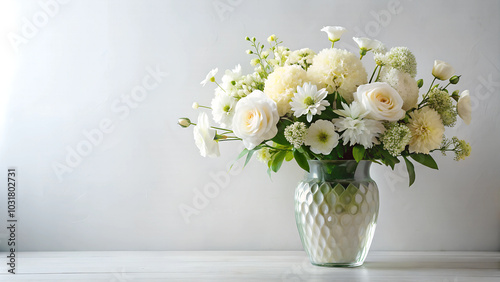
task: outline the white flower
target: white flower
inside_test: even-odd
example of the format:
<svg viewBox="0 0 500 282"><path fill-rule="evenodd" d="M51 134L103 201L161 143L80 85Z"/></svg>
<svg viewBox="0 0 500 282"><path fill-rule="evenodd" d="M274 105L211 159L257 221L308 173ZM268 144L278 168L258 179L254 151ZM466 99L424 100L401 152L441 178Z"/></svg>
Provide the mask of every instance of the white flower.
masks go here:
<svg viewBox="0 0 500 282"><path fill-rule="evenodd" d="M469 94L469 90L464 90L461 94L457 104L457 110L458 114L464 121L467 125L469 125L471 121L471 110L472 112L471 105L471 100Z"/></svg>
<svg viewBox="0 0 500 282"><path fill-rule="evenodd" d="M220 93L215 96L211 103L212 113L214 120L218 123L223 127L230 128L232 123L232 119L234 112L234 108L237 102L237 99L224 93Z"/></svg>
<svg viewBox="0 0 500 282"><path fill-rule="evenodd" d="M379 81L388 83L391 86L397 91L403 100L403 110L407 111L417 106L419 95L419 90L417 81L409 74L392 67L388 66L384 66L381 71Z"/></svg>
<svg viewBox="0 0 500 282"><path fill-rule="evenodd" d="M325 120L318 120L310 126L307 132L304 144L310 146L310 148L313 153L320 154L328 155L338 144L339 135L335 131L335 127L333 123L329 121Z"/></svg>
<svg viewBox="0 0 500 282"><path fill-rule="evenodd" d="M335 42L339 40L342 35L346 30L344 27L338 26L325 26L320 30L326 32L330 41Z"/></svg>
<svg viewBox="0 0 500 282"><path fill-rule="evenodd" d="M381 45L383 45L380 41L372 39L367 38L365 37L361 38L357 37L353 37L353 39L357 44L361 50L371 51L369 50L380 48Z"/></svg>
<svg viewBox="0 0 500 282"><path fill-rule="evenodd" d="M292 99L290 103L292 111L294 112L294 116L299 117L303 115L307 115L307 121L311 123L313 115L320 115L322 110L323 112L330 104L328 101L324 100L328 94L324 88L317 91L317 86L310 83L305 83L303 87L299 86L297 88L297 92Z"/></svg>
<svg viewBox="0 0 500 282"><path fill-rule="evenodd" d="M291 66L278 67L274 69L274 72L269 75L265 83L264 93L270 98L276 102L279 115L282 116L291 110L290 102L291 100L297 90L297 86L303 85L307 80L307 72L297 65L289 65Z"/></svg>
<svg viewBox="0 0 500 282"><path fill-rule="evenodd" d="M440 80L448 80L455 72L454 68L446 62L438 60L434 60L434 65L432 71L433 76Z"/></svg>
<svg viewBox="0 0 500 282"><path fill-rule="evenodd" d="M425 107L419 110L416 110L410 113L410 118L408 126L410 128L412 136L409 143L409 149L410 153L414 152L419 153L429 154L431 150L440 148L443 139L443 135L445 130L439 114L434 110L428 107Z"/></svg>
<svg viewBox="0 0 500 282"><path fill-rule="evenodd" d="M199 108L199 103L195 102L193 102L192 107L192 108L196 110L197 109Z"/></svg>
<svg viewBox="0 0 500 282"><path fill-rule="evenodd" d="M214 78L218 71L218 68L214 68L216 69L212 69L207 75L206 78L202 81L201 81L200 85L201 83L204 87L208 82L214 82L215 80Z"/></svg>
<svg viewBox="0 0 500 282"><path fill-rule="evenodd" d="M342 102L343 110L335 110L334 112L344 117L342 118L332 119L338 132L344 131L340 137L344 140L343 145L350 143L351 146L355 144L360 144L367 148L371 148L375 144L379 144L377 137L386 130L382 123L382 122L370 119L363 119L368 113L361 105L354 101L350 106Z"/></svg>
<svg viewBox="0 0 500 282"><path fill-rule="evenodd" d="M263 141L273 138L277 133L277 125L279 118L276 103L265 95L262 91L256 90L254 92L238 101L236 105L232 125L233 131L236 136L242 139L245 147L250 150L254 148Z"/></svg>
<svg viewBox="0 0 500 282"><path fill-rule="evenodd" d="M375 83L367 84L359 86L354 96L355 100L359 102L369 113L367 117L377 120L396 121L401 119L405 116L405 112L402 108L403 104L403 100L396 90L388 84L384 82L377 82Z"/></svg>
<svg viewBox="0 0 500 282"><path fill-rule="evenodd" d="M232 84L232 82L238 79L242 76L241 67L241 65L239 64L235 66L236 67L232 70L226 70L221 80L224 85L228 85Z"/></svg>
<svg viewBox="0 0 500 282"><path fill-rule="evenodd" d="M304 49L297 50L290 52L290 53L286 61L286 65L292 65L296 64L300 66L304 69L307 70L310 65L312 64L314 56L317 54L312 50L308 48L302 48Z"/></svg>
<svg viewBox="0 0 500 282"><path fill-rule="evenodd" d="M218 142L214 140L216 133L216 131L210 127L208 117L206 113L203 112L199 114L198 121L197 125L193 129L195 144L200 149L200 154L204 157L217 157L220 155Z"/></svg>
<svg viewBox="0 0 500 282"><path fill-rule="evenodd" d="M318 88L326 88L328 93L332 93L337 90L348 103L353 102L353 94L358 86L367 83L367 73L358 57L349 51L333 48L321 50L313 59L313 64L308 68L307 72L308 78L312 83L316 84Z"/></svg>

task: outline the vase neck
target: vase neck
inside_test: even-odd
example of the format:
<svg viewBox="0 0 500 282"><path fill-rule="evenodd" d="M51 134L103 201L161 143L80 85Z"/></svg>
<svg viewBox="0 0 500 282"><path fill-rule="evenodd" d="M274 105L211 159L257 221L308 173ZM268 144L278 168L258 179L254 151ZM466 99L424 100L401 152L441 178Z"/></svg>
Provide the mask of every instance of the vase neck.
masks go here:
<svg viewBox="0 0 500 282"><path fill-rule="evenodd" d="M310 171L307 175L308 178L318 179L326 181L351 180L355 180L359 181L364 180L371 180L370 171L371 161L360 161L359 163L354 160L309 160Z"/></svg>

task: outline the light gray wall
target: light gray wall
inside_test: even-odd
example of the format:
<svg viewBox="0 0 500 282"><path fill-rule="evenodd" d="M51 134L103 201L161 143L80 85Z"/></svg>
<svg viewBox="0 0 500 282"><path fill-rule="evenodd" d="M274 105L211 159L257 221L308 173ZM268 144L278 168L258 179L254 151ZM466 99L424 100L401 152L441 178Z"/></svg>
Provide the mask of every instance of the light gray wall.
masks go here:
<svg viewBox="0 0 500 282"><path fill-rule="evenodd" d="M205 1L60 1L1 1L2 27L0 68L3 77L0 92L0 182L6 183L6 167L18 167L18 247L24 250L301 250L293 213L293 192L303 173L295 164L284 164L280 173L268 179L264 165L254 160L242 171L237 167L228 175L226 167L232 163L241 148L241 144L223 144L219 159L203 159L194 144L191 129L183 130L176 125L177 117L188 116L196 120L197 112L190 108L193 100L206 105L211 101L213 85L202 88L199 83L210 69L218 67L221 72L241 62L244 72L251 72L245 36L254 36L263 42L274 32L291 49L309 47L317 51L330 46L321 28L326 25L340 25L349 28L338 47L353 48L352 36L366 36L378 39L388 46L408 46L418 59L418 77L430 83L433 60L440 59L451 63L462 77L460 89L470 89L473 102L473 120L470 126L461 124L454 129L447 129L447 135L468 139L472 147L472 157L460 162L434 154L441 169L436 172L416 164L417 182L409 189L404 166L394 172L385 167L373 166L372 173L380 188L381 208L372 250L500 250L500 163L498 153L500 137L500 74L499 67L500 1L261 1L227 0ZM123 101L142 86L148 86L147 93L128 106ZM1 226L6 224L6 190L1 188ZM187 221L178 209L188 206L194 209ZM1 227L1 249L6 249L6 227ZM206 188L212 197L204 200L198 195ZM68 152L78 149L86 155L77 158ZM90 143L84 132L91 132L94 144ZM60 3L43 8L40 3ZM59 166L59 177L53 166Z"/></svg>

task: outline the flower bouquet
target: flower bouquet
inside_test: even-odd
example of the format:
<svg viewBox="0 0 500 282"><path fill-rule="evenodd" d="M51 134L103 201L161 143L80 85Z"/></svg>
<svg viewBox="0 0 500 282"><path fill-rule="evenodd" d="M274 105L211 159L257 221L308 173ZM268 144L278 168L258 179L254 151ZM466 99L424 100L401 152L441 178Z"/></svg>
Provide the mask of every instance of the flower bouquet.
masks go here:
<svg viewBox="0 0 500 282"><path fill-rule="evenodd" d="M244 75L239 64L233 70L226 70L219 83L216 79L217 68L210 71L201 83L204 87L209 81L216 84L215 94L210 106L205 106L194 103L193 108L209 109L217 126L211 126L208 116L205 112L200 113L196 124L187 118L180 118L178 124L184 127L194 126L194 140L202 156L219 157L219 143L223 141L242 141L245 147L239 158L246 156L246 164L254 155L268 166L268 173L277 172L284 161L295 160L300 167L309 172L308 160L366 160L389 166L393 169L402 156L409 174L409 186L415 181L414 167L410 159L434 169L438 168L430 153L434 151L454 152L456 161L470 155L470 144L455 137L449 139L444 137L445 127L454 127L458 115L468 125L471 120L471 109L469 91L449 90L449 86L453 86L459 82L460 76L454 75L455 71L451 65L437 59L432 70L433 80L420 96L424 83L422 79L416 80L417 64L415 57L407 47L394 47L387 51L381 41L365 38L353 38L359 47L359 56L346 50L334 48L334 43L340 40L345 28L331 25L320 30L327 33L332 46L317 53L310 49L290 50L273 34L268 38L269 48L250 37L245 38L254 49L245 52L253 57L250 62L255 72ZM361 61L371 51L376 66L369 76Z"/></svg>
<svg viewBox="0 0 500 282"><path fill-rule="evenodd" d="M410 186L416 181L413 161L434 169L439 168L430 153L434 151L454 152L456 161L470 155L470 145L456 137L444 138L445 126L454 127L458 115L468 125L472 119L469 91L448 90L457 84L460 78L449 64L436 60L432 71L433 79L425 91L420 91L424 84L422 79L416 80L417 68L416 58L407 47L394 47L387 51L381 41L365 38L352 38L359 45L359 55L333 47L345 31L343 27L324 27L332 46L316 53L310 49L290 50L273 34L268 39L268 49L254 38L246 38L254 50L247 50L247 54L254 56L249 63L255 68L253 73L244 75L240 65L225 72L220 81L216 80L217 69L211 70L201 84L216 83L215 95L210 106L192 104L195 109L201 108L210 110L217 126L211 126L207 113L201 111L196 124L185 118L180 118L178 124L184 127L194 126L194 140L202 156L219 157L219 142L242 141L245 147L238 158L246 157L245 166L254 155L268 166L268 173L277 172L284 161L293 160L308 173L295 189L295 216L302 243L312 263L323 266L359 266L365 261L375 229L379 204L377 184L369 177L371 163L384 164L394 169L401 159L406 163ZM369 52L373 53L374 68L369 76L362 62Z"/></svg>

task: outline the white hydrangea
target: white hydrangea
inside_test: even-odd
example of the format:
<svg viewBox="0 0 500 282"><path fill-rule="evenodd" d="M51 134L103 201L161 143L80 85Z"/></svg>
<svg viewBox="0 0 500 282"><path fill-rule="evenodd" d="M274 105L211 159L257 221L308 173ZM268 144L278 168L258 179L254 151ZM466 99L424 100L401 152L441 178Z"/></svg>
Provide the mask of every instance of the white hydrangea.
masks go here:
<svg viewBox="0 0 500 282"><path fill-rule="evenodd" d="M379 79L380 82L386 82L397 91L403 100L403 110L407 111L416 106L418 101L419 95L419 90L417 82L411 75L407 73L391 67L386 66L382 68Z"/></svg>
<svg viewBox="0 0 500 282"><path fill-rule="evenodd" d="M268 97L275 101L278 107L278 112L281 117L291 110L290 102L297 90L297 86L302 86L307 80L307 72L297 65L292 65L290 66L278 67L268 77L265 83L264 92Z"/></svg>
<svg viewBox="0 0 500 282"><path fill-rule="evenodd" d="M348 51L334 48L321 50L313 59L313 64L309 67L307 72L309 80L320 88L326 88L328 93L332 93L337 89L347 102L353 102L353 94L356 90L358 86L367 83L367 75L366 71L358 57L358 56Z"/></svg>

